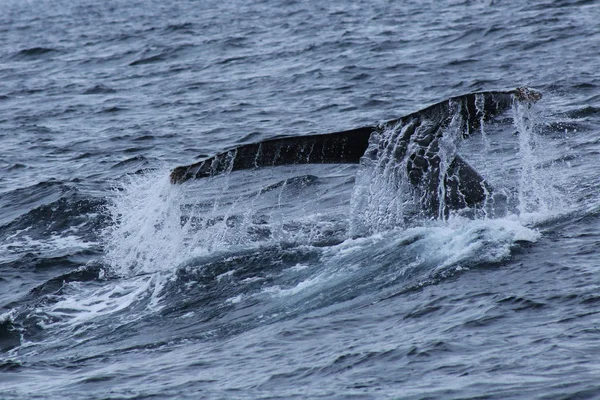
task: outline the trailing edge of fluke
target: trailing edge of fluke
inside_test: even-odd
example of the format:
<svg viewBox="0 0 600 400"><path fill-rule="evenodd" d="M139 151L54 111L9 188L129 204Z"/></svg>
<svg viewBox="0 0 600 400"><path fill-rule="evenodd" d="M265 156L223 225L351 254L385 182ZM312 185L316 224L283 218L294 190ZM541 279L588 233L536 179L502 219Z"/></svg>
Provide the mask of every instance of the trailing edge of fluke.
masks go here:
<svg viewBox="0 0 600 400"><path fill-rule="evenodd" d="M518 88L513 90L478 92L450 98L409 115L374 126L367 126L346 131L297 137L284 137L241 146L190 165L177 167L169 174L172 184L179 184L189 180L209 177L232 171L293 164L328 164L359 163L369 146L372 135L381 133L389 128L401 126L403 131L394 138L399 141L394 148L394 156L399 162L405 160L406 173L413 186L436 193L439 185L439 139L447 127L459 114L462 125L462 136L467 137L484 121L507 110L516 102L533 103L541 99L542 94L530 88ZM473 206L483 201L491 189L478 172L465 162L459 155L455 155L444 175L446 206L455 209ZM440 202L435 200L429 206L434 208ZM414 144L409 152L409 143Z"/></svg>

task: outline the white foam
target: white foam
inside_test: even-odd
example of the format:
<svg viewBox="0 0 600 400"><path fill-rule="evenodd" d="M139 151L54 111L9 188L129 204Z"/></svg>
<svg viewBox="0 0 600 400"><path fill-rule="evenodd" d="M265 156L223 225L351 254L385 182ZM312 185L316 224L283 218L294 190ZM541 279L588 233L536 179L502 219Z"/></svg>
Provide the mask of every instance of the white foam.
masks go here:
<svg viewBox="0 0 600 400"><path fill-rule="evenodd" d="M294 286L287 288L283 288L279 285L270 286L263 289L262 292L270 295L276 297L285 297L297 294L306 290L310 288L314 288L320 286L323 282L331 279L331 276L326 277L324 274L319 274L311 278L303 280L299 282Z"/></svg>
<svg viewBox="0 0 600 400"><path fill-rule="evenodd" d="M245 297L242 293L238 295L231 298L226 299L225 303L233 304L237 304L241 302Z"/></svg>
<svg viewBox="0 0 600 400"><path fill-rule="evenodd" d="M120 318L122 323L138 319L148 312L152 312L159 309L160 294L166 282L165 277L158 273L156 274L137 277L126 280L104 282L101 287L91 286L85 282L69 282L63 286L61 295L55 296L55 302L35 310L41 319L40 326L46 329L67 329L75 333L79 333L83 330L93 329L93 323L106 316L113 316L132 307L144 299L146 300L139 311L122 313Z"/></svg>
<svg viewBox="0 0 600 400"><path fill-rule="evenodd" d="M512 248L520 241L535 242L540 237L540 233L536 230L522 225L520 221L511 219L479 220L466 220L457 218L449 221L447 227L431 228L428 237L429 256L439 258L438 269L444 269L451 265L459 265L463 263L475 264L484 263L494 263L504 260L510 256Z"/></svg>
<svg viewBox="0 0 600 400"><path fill-rule="evenodd" d="M35 239L27 234L23 234L28 230L22 230L9 237L5 242L0 244L0 260L4 262L10 262L19 259L23 253L36 253L41 257L58 257L94 247L100 245L97 242L85 240L78 236L74 235L69 235L65 236L56 234L43 239Z"/></svg>
<svg viewBox="0 0 600 400"><path fill-rule="evenodd" d="M322 260L324 264L330 266L330 272L335 272L338 265L343 267L344 274L371 268L380 268L387 262L391 262L395 265L394 276L400 276L409 271L426 266L429 272L444 270L451 267L460 269L483 263L497 263L509 257L513 248L521 241L534 242L542 235L534 228L524 226L518 218L511 218L491 220L473 220L465 218L454 217L446 221L434 221L425 226L393 231L364 238L349 239L339 245L324 250Z"/></svg>

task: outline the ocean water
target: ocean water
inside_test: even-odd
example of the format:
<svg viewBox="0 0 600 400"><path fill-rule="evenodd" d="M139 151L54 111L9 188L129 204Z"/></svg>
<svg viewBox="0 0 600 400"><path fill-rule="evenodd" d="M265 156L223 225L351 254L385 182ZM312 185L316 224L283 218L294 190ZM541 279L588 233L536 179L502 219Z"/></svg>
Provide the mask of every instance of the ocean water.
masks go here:
<svg viewBox="0 0 600 400"><path fill-rule="evenodd" d="M142 399L146 398L233 399L521 399L600 399L600 77L600 4L596 1L357 1L353 2L277 1L0 0L0 399ZM544 97L533 106L517 105L458 144L456 150L507 200L475 212L457 212L439 220L413 214L419 204L401 194L402 184L369 165L295 165L236 172L180 185L169 184L169 171L236 146L282 136L298 136L339 131L395 119L451 97L477 91L514 89L523 85L537 89Z"/></svg>

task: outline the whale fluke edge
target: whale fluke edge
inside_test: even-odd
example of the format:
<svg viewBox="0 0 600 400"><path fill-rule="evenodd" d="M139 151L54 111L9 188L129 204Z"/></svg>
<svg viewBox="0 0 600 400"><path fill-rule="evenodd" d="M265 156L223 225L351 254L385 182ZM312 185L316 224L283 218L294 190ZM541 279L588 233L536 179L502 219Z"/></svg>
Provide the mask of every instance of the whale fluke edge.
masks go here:
<svg viewBox="0 0 600 400"><path fill-rule="evenodd" d="M240 146L190 165L177 167L170 172L171 183L179 184L192 179L199 179L239 170L294 164L358 164L363 157L378 157L376 153L390 150L373 148L372 141L373 136L395 127L400 127L400 133L392 137L395 142L393 156L399 163L402 159L406 166L406 175L414 186L433 193L438 193L440 167L439 140L448 126L458 120L462 138L466 138L479 127L481 123L507 110L515 103L534 103L541 99L541 93L530 88L518 88L513 90L476 92L450 98L400 118L377 125L326 134L278 138ZM483 201L493 188L459 155L455 154L444 172L444 186L445 206L451 209L457 209L474 206ZM435 198L429 206L434 209L439 203Z"/></svg>

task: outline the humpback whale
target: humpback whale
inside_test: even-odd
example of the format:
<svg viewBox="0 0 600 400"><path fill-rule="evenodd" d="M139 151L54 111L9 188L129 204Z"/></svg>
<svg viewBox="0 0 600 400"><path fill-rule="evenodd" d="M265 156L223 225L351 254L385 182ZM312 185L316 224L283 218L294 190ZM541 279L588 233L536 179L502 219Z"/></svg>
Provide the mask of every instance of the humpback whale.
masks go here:
<svg viewBox="0 0 600 400"><path fill-rule="evenodd" d="M283 137L240 146L190 165L175 167L169 176L173 184L179 184L192 179L200 179L238 170L294 164L356 164L366 159L374 160L383 157L394 160L402 168L407 180L417 192L427 193L427 201L421 206L442 217L449 211L476 206L485 200L494 190L483 177L458 154L442 155L444 134L451 128L460 134L454 135L453 140L465 138L476 132L482 123L500 114L513 106L516 102L535 103L541 98L541 93L529 88L518 88L513 90L476 92L450 98L403 117L376 125L337 132L296 137ZM389 131L386 141L375 140Z"/></svg>

